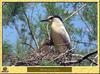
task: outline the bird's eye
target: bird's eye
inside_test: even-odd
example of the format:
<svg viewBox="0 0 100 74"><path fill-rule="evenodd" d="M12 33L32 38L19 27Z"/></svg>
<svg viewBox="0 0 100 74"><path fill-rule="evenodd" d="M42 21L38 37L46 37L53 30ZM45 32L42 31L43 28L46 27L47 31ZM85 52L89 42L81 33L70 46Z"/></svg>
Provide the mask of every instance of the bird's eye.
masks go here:
<svg viewBox="0 0 100 74"><path fill-rule="evenodd" d="M51 20L54 18L52 17L48 18Z"/></svg>

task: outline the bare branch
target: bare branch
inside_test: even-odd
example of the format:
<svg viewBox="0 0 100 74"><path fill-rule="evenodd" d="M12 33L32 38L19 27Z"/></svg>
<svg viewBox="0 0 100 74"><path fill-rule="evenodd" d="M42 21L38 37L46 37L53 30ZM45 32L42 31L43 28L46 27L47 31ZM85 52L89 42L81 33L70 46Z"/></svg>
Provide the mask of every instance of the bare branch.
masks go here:
<svg viewBox="0 0 100 74"><path fill-rule="evenodd" d="M77 40L71 40L78 43L89 44L96 45L98 45L90 42L85 42Z"/></svg>
<svg viewBox="0 0 100 74"><path fill-rule="evenodd" d="M49 25L48 23L46 27L47 29L47 33L49 37L49 40L51 40L49 29Z"/></svg>
<svg viewBox="0 0 100 74"><path fill-rule="evenodd" d="M91 33L92 34L90 27L88 25L84 19L78 11L78 13L81 19L85 24L88 29Z"/></svg>
<svg viewBox="0 0 100 74"><path fill-rule="evenodd" d="M77 10L72 13L69 17L65 18L63 22L64 22L70 18L78 12L88 4L85 4Z"/></svg>
<svg viewBox="0 0 100 74"><path fill-rule="evenodd" d="M17 32L20 39L21 39L20 32L16 23L14 23L14 26Z"/></svg>
<svg viewBox="0 0 100 74"><path fill-rule="evenodd" d="M94 62L95 60L98 56L99 55L97 55L96 55L93 60ZM95 64L93 63L92 61L91 65Z"/></svg>
<svg viewBox="0 0 100 74"><path fill-rule="evenodd" d="M25 12L24 10L23 12L26 18L28 25L29 29L33 39L35 42L37 49L39 49L39 45L35 36L31 29L30 22L26 13Z"/></svg>
<svg viewBox="0 0 100 74"><path fill-rule="evenodd" d="M72 54L72 56L76 57L74 56L79 57L81 58L85 56L78 54ZM94 64L98 65L97 64L94 60L93 60L89 58L85 58Z"/></svg>
<svg viewBox="0 0 100 74"><path fill-rule="evenodd" d="M50 61L51 62L52 62L58 59L69 52L73 50L75 48L70 49L72 50L68 50L64 53L62 53L57 57Z"/></svg>
<svg viewBox="0 0 100 74"><path fill-rule="evenodd" d="M75 64L80 63L84 60L86 59L95 64L96 66L97 64L97 63L90 59L89 58L90 56L97 53L97 49L96 51L90 53L84 56L80 59L76 61L68 61L62 64Z"/></svg>
<svg viewBox="0 0 100 74"><path fill-rule="evenodd" d="M25 42L23 44L27 45L31 48L35 50L33 46L32 48L32 45Z"/></svg>

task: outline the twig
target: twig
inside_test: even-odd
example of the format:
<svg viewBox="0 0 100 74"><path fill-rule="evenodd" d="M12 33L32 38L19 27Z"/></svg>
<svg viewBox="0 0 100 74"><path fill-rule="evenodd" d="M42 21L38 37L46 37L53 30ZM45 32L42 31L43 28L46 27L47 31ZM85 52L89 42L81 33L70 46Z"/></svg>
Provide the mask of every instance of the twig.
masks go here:
<svg viewBox="0 0 100 74"><path fill-rule="evenodd" d="M20 33L16 24L15 22L14 26L19 36L20 39Z"/></svg>
<svg viewBox="0 0 100 74"><path fill-rule="evenodd" d="M64 22L70 18L75 14L78 12L88 4L85 4L77 10L72 13L69 17L65 18L63 22Z"/></svg>
<svg viewBox="0 0 100 74"><path fill-rule="evenodd" d="M96 45L98 45L93 43L87 42L85 42L77 40L71 40L78 43L89 44Z"/></svg>
<svg viewBox="0 0 100 74"><path fill-rule="evenodd" d="M86 59L88 60L94 64L97 65L97 63L93 60L89 58Z"/></svg>
<svg viewBox="0 0 100 74"><path fill-rule="evenodd" d="M74 64L81 63L83 60L88 59L88 60L96 65L97 65L97 63L90 59L88 57L92 55L97 53L97 49L96 51L90 53L84 56L80 59L76 61L68 61L63 64Z"/></svg>
<svg viewBox="0 0 100 74"><path fill-rule="evenodd" d="M34 35L34 34L31 29L30 22L27 15L26 14L24 10L23 12L24 14L28 23L28 28L29 26L30 32L31 34L33 39L35 42L37 49L39 49L39 46L35 36Z"/></svg>
<svg viewBox="0 0 100 74"><path fill-rule="evenodd" d="M47 29L47 33L49 37L49 40L51 40L50 35L49 29L49 25L48 23L46 27Z"/></svg>
<svg viewBox="0 0 100 74"><path fill-rule="evenodd" d="M79 55L75 55L80 57L82 58L76 61L68 61L62 64L75 64L80 63L84 60L86 59L93 63L93 64L97 65L97 63L90 59L89 56L90 56L97 53L97 49L96 51L90 53L84 56L77 54ZM65 52L66 53L62 53L57 57L50 61L51 62L52 62L58 59L64 55L65 54L74 49L74 48L70 50Z"/></svg>
<svg viewBox="0 0 100 74"><path fill-rule="evenodd" d="M4 6L8 3L3 2L2 5L3 6Z"/></svg>
<svg viewBox="0 0 100 74"><path fill-rule="evenodd" d="M99 56L97 55L95 56L93 61L95 61L95 59ZM91 63L92 66L94 63Z"/></svg>
<svg viewBox="0 0 100 74"><path fill-rule="evenodd" d="M82 21L83 21L90 32L92 34L93 33L88 25L85 20L81 15L82 14L78 13ZM93 36L95 39L94 35Z"/></svg>
<svg viewBox="0 0 100 74"><path fill-rule="evenodd" d="M50 61L51 62L55 61L56 60L64 55L69 52L73 50L75 48L71 48L73 49L68 50L64 53L62 53L57 57Z"/></svg>
<svg viewBox="0 0 100 74"><path fill-rule="evenodd" d="M72 54L72 56L76 57L74 56L79 57L81 58L85 56L78 54ZM93 60L89 58L85 58L94 64L96 64L97 65L94 60Z"/></svg>
<svg viewBox="0 0 100 74"><path fill-rule="evenodd" d="M25 42L22 44L25 44L29 46L31 48L35 50L32 46L32 45Z"/></svg>
<svg viewBox="0 0 100 74"><path fill-rule="evenodd" d="M79 12L78 13L81 19L85 24L88 29L91 33L92 34L91 30L86 22Z"/></svg>

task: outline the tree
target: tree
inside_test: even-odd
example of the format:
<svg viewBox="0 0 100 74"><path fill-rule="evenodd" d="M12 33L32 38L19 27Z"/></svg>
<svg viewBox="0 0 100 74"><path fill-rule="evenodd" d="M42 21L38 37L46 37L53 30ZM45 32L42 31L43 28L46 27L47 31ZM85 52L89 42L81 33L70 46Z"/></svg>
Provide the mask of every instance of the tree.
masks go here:
<svg viewBox="0 0 100 74"><path fill-rule="evenodd" d="M3 49L2 50L3 54L2 52L3 56L2 54L3 58L3 63L4 61L3 65L9 65L10 61L9 57L12 56L13 52L13 48L14 49L12 45L13 44L11 44L6 41L3 42Z"/></svg>
<svg viewBox="0 0 100 74"><path fill-rule="evenodd" d="M45 18L50 15L59 15L63 20L67 18L76 11L82 6L85 4L85 3L5 3L3 6L3 26L4 28L9 27L15 29L18 35L17 41L15 45L12 45L15 47L16 51L15 50L16 55L19 60L23 60L22 57L27 57L24 55L29 54L29 50L34 52L39 51L41 42L45 39L49 37L50 37L50 26L44 24L49 24L47 23L41 23L40 20ZM86 5L86 6L79 11L74 15L70 17L70 18L65 21L64 20L64 25L68 31L70 35L72 43L72 47L74 48L75 46L74 53L80 54L84 54L83 55L87 54L92 50L96 50L97 48L97 42L96 44L97 38L97 12L96 3L86 3ZM79 25L82 23L82 25L85 25L85 27ZM55 49L51 46L50 46L51 48L49 49ZM80 22L81 20L81 23L76 23L79 22ZM94 17L91 19L89 18ZM87 65L89 65L88 62ZM44 61L46 60L41 60ZM74 24L73 22L74 20ZM8 43L10 43L9 41ZM82 65L84 65L83 63ZM79 20L76 20L77 19Z"/></svg>

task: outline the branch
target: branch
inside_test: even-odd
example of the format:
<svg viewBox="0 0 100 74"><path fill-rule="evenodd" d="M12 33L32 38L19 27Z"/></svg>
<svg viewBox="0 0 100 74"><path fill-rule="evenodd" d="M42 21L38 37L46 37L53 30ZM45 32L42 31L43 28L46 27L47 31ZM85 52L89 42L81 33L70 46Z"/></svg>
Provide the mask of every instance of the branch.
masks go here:
<svg viewBox="0 0 100 74"><path fill-rule="evenodd" d="M78 11L78 13L81 19L84 23L88 29L91 33L92 34L90 27L88 25L84 19Z"/></svg>
<svg viewBox="0 0 100 74"><path fill-rule="evenodd" d="M75 55L81 57L79 60L75 61L68 61L64 63L61 64L75 64L80 63L84 60L86 59L93 63L93 64L97 65L96 61L95 63L93 59L92 61L89 57L92 55L97 53L97 49L96 51L90 53L84 56L77 54L79 55ZM67 53L73 50L75 48L72 48L72 49L68 51L68 50L64 53L62 53L57 57L50 61L51 62L52 62L58 59ZM73 54L72 53L72 55L73 55Z"/></svg>
<svg viewBox="0 0 100 74"><path fill-rule="evenodd" d="M57 57L50 61L51 62L52 62L58 59L69 52L73 50L75 48L71 48L73 49L68 50L64 53L62 53Z"/></svg>
<svg viewBox="0 0 100 74"><path fill-rule="evenodd" d="M83 58L85 56L78 54L72 54L72 56L77 57ZM94 64L98 65L97 64L94 60L93 60L89 58L85 58ZM74 62L75 62L75 61L74 60Z"/></svg>
<svg viewBox="0 0 100 74"><path fill-rule="evenodd" d="M49 37L49 40L51 40L49 29L49 24L47 24L46 29L47 29L47 33Z"/></svg>
<svg viewBox="0 0 100 74"><path fill-rule="evenodd" d="M96 65L98 64L93 60L89 58L86 59L88 60L92 63Z"/></svg>
<svg viewBox="0 0 100 74"><path fill-rule="evenodd" d="M93 33L88 25L85 20L83 16L82 17L80 13L78 13L82 21L83 21L90 32L92 34ZM94 35L93 36L95 39Z"/></svg>
<svg viewBox="0 0 100 74"><path fill-rule="evenodd" d="M25 44L29 46L31 48L35 50L32 46L32 45L25 42L22 44Z"/></svg>
<svg viewBox="0 0 100 74"><path fill-rule="evenodd" d="M96 55L93 60L94 62L95 60L98 56L99 55L97 55ZM94 63L91 63L92 66Z"/></svg>
<svg viewBox="0 0 100 74"><path fill-rule="evenodd" d="M98 45L93 43L87 42L85 42L77 40L71 40L78 43L89 44L96 45Z"/></svg>
<svg viewBox="0 0 100 74"><path fill-rule="evenodd" d="M90 56L97 53L97 49L96 51L90 53L84 56L80 59L76 61L68 61L62 64L75 64L80 63L84 60L86 59L95 64L96 65L98 64L92 60L87 57L91 57Z"/></svg>
<svg viewBox="0 0 100 74"><path fill-rule="evenodd" d="M85 4L77 10L72 13L69 17L65 18L63 22L64 22L70 18L75 14L78 12L88 4Z"/></svg>
<svg viewBox="0 0 100 74"><path fill-rule="evenodd" d="M20 32L16 23L14 23L15 25L14 26L17 32L20 39L22 39L20 35Z"/></svg>
<svg viewBox="0 0 100 74"><path fill-rule="evenodd" d="M37 49L39 49L39 46L35 36L34 35L34 34L31 29L30 22L26 13L25 12L24 10L23 12L24 14L28 23L28 26L33 39L35 42Z"/></svg>

